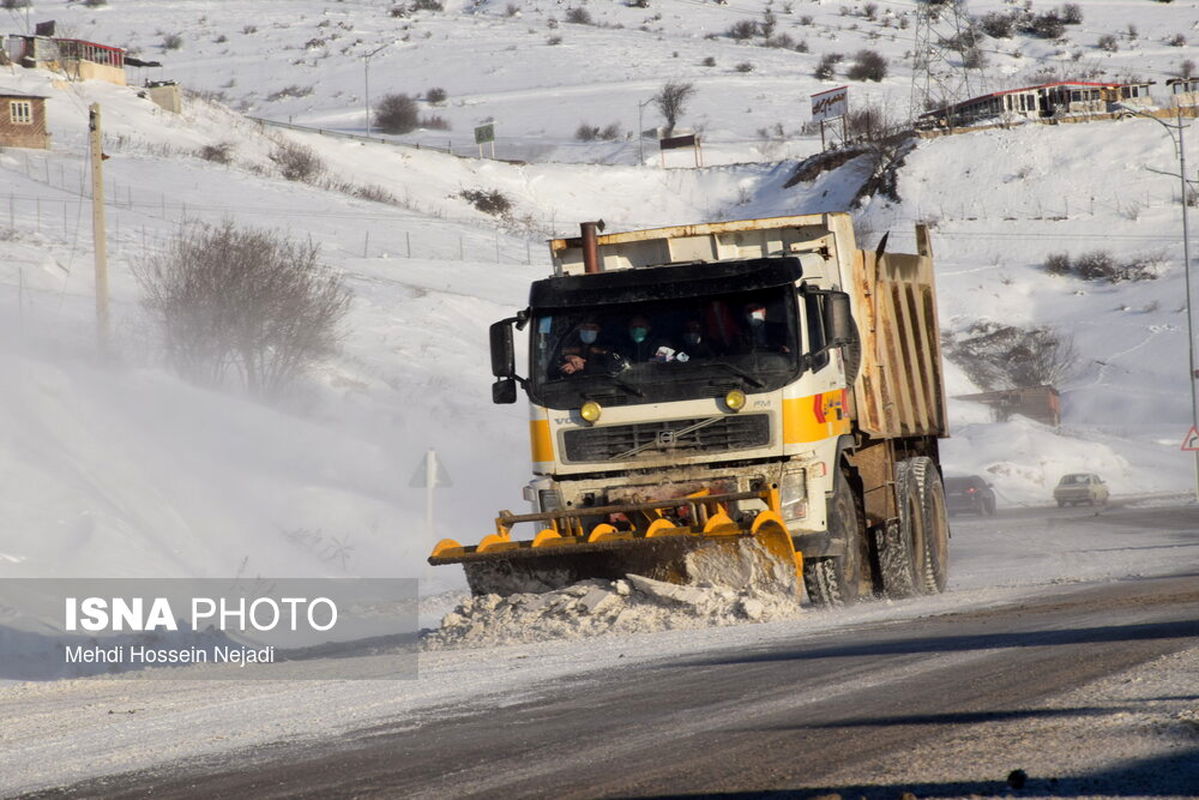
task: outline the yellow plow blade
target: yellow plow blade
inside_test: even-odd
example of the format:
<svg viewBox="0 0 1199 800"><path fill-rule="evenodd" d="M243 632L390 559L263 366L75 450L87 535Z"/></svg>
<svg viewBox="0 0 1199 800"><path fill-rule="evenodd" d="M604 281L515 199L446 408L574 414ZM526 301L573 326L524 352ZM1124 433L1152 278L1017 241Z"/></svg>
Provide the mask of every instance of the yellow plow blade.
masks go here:
<svg viewBox="0 0 1199 800"><path fill-rule="evenodd" d="M507 594L549 591L591 578L614 580L633 574L675 583L707 583L785 593L798 593L801 558L781 517L773 510L760 511L749 525L734 522L725 503L754 498L765 498L773 492L749 492L729 495L677 499L650 504L587 509L585 513L592 518L613 512L626 513L692 505L695 524L682 526L660 516L639 530L622 530L607 522L595 524L585 534L578 518L585 512L547 513L518 516L505 512L497 519L497 533L484 538L478 546L463 546L452 540L439 541L428 561L434 565L462 563L473 594ZM512 523L524 521L552 522L530 541L511 540L509 530Z"/></svg>

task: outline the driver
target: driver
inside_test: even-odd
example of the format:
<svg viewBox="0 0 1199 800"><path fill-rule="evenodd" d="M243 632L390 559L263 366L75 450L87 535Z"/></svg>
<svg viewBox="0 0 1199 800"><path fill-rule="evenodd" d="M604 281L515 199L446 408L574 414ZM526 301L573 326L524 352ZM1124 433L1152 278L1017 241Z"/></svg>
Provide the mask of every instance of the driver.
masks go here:
<svg viewBox="0 0 1199 800"><path fill-rule="evenodd" d="M611 348L600 340L601 326L595 320L589 319L582 322L564 341L554 368L560 375L572 375L589 371L598 367L603 358L612 352Z"/></svg>

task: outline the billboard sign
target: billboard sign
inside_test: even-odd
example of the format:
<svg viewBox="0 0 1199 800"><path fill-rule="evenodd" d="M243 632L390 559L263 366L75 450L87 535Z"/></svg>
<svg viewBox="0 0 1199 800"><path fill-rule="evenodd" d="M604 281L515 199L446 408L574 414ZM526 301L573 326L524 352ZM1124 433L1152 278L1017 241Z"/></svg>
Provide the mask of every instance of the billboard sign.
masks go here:
<svg viewBox="0 0 1199 800"><path fill-rule="evenodd" d="M811 113L813 122L821 122L843 116L847 114L847 100L848 86L843 86L838 88L811 95Z"/></svg>

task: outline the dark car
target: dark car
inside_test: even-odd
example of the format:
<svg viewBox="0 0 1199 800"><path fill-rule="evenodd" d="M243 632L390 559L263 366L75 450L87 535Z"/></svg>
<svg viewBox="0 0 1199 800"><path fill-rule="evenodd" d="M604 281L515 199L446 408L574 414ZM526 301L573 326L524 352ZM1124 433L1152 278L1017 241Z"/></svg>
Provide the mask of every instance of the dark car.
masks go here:
<svg viewBox="0 0 1199 800"><path fill-rule="evenodd" d="M950 514L966 511L982 514L992 515L996 513L996 499L992 486L979 476L970 476L966 477L945 477L944 484L947 507Z"/></svg>

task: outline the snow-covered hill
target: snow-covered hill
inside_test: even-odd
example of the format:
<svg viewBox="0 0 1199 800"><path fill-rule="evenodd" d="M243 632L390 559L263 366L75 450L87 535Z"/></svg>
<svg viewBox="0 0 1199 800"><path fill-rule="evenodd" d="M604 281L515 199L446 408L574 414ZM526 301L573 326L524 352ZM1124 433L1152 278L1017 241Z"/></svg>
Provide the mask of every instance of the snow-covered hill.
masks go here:
<svg viewBox="0 0 1199 800"><path fill-rule="evenodd" d="M97 82L65 83L49 72L0 67L0 88L47 96L54 149L0 151L0 477L0 575L423 574L429 591L460 583L456 571L429 572L422 561L434 539L448 534L472 542L488 532L496 508L518 508L529 462L523 410L489 404L485 326L523 304L528 281L547 273L546 236L573 232L579 220L605 218L611 229L844 208L866 177L860 160L786 189L798 158L819 151L819 136L801 135L809 93L838 84L809 77L821 54L875 48L890 59L890 76L880 83L853 84L852 103L879 103L904 116L912 84L903 56L912 46L911 3L783 3L772 6L780 30L808 43L809 53L737 43L723 33L738 20L762 20L769 3L654 0L648 8L591 2L592 25L567 24L564 4L447 2L444 11L391 16L391 3L212 4L113 0L106 6L34 4L31 20L58 17L61 34L125 46L166 66L135 70L133 78L177 78L189 89L224 95L229 107L190 95L176 117L129 89ZM890 230L890 249L908 250L916 221L933 224L942 325L955 335L980 322L1053 327L1074 336L1078 367L1064 385L1061 431L1023 420L996 425L977 404L952 402L953 437L943 448L948 472L988 474L1006 503L1045 503L1059 473L1082 468L1102 472L1117 494L1187 490L1192 463L1177 448L1189 424L1185 304L1177 181L1150 171L1177 169L1172 143L1158 123L1134 119L1083 125L1026 127L921 141L898 170L898 201L875 195L857 214L866 247ZM181 221L226 219L313 240L355 293L343 350L280 408L193 387L166 372L129 268L176 232ZM1062 44L1024 38L989 41L991 88L1023 81L1039 69L1103 66L1112 78L1132 73L1161 81L1195 48L1165 42L1199 23L1194 3L1082 3L1085 19ZM368 60L371 96L444 87L451 132L402 136L471 153L470 128L490 117L498 120L497 154L530 160L512 164L261 126L238 113L363 132L364 55L387 45ZM705 132L706 169L662 169L648 140L642 167L635 139L583 144L572 139L579 122L636 129L639 106L668 80L694 81L697 91L682 123ZM87 105L103 108L116 362L97 362L92 343L91 231L86 186ZM1111 285L1045 273L1048 254L1098 251L1152 260L1157 279ZM315 185L285 181L268 156L284 139L312 147L328 170ZM424 530L424 494L408 482L429 447L436 448L454 483L437 491L436 532ZM464 189L499 190L514 203L507 221L480 213L459 195ZM231 165L198 158L199 147L232 143ZM977 390L963 371L949 369L951 396ZM1094 46L1106 32L1123 36L1115 54ZM364 187L378 187L391 202L372 202L353 195ZM972 14L1013 8L998 2L969 4ZM26 21L23 10L5 16L13 33ZM661 122L648 104L641 125Z"/></svg>

